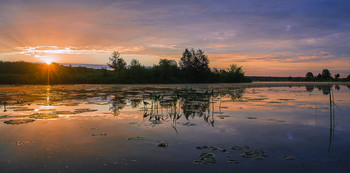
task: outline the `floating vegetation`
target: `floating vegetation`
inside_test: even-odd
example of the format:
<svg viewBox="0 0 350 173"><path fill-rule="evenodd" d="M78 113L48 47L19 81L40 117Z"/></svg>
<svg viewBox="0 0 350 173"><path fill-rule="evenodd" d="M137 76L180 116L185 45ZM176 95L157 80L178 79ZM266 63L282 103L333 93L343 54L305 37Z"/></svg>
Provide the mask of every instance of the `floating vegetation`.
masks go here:
<svg viewBox="0 0 350 173"><path fill-rule="evenodd" d="M93 112L97 111L97 109L83 108L81 109L74 109L74 113L78 114L88 112Z"/></svg>
<svg viewBox="0 0 350 173"><path fill-rule="evenodd" d="M52 119L59 118L59 116L54 113L38 113L31 115L30 118L39 119Z"/></svg>
<svg viewBox="0 0 350 173"><path fill-rule="evenodd" d="M286 156L281 159L286 160L296 160L298 158L294 156Z"/></svg>
<svg viewBox="0 0 350 173"><path fill-rule="evenodd" d="M263 160L267 157L269 156L266 155L266 151L260 150L253 150L251 151L246 151L241 153L241 156L245 158L250 158L256 160Z"/></svg>
<svg viewBox="0 0 350 173"><path fill-rule="evenodd" d="M57 109L40 109L40 111L55 111Z"/></svg>
<svg viewBox="0 0 350 173"><path fill-rule="evenodd" d="M217 115L218 118L223 119L227 117L231 117L227 115Z"/></svg>
<svg viewBox="0 0 350 173"><path fill-rule="evenodd" d="M167 147L168 145L168 143L166 142L160 142L159 144L158 142L158 147Z"/></svg>
<svg viewBox="0 0 350 173"><path fill-rule="evenodd" d="M222 152L226 152L228 150L225 149L213 146L198 146L195 148L202 150L206 150L211 151L218 150Z"/></svg>
<svg viewBox="0 0 350 173"><path fill-rule="evenodd" d="M58 114L64 115L71 114L75 114L75 112L67 111L56 111L53 113Z"/></svg>
<svg viewBox="0 0 350 173"><path fill-rule="evenodd" d="M106 136L108 134L106 133L93 133L92 136Z"/></svg>
<svg viewBox="0 0 350 173"><path fill-rule="evenodd" d="M224 109L228 109L228 107L221 106L221 107L218 108Z"/></svg>
<svg viewBox="0 0 350 173"><path fill-rule="evenodd" d="M281 103L283 102L275 101L270 101L268 102L266 103Z"/></svg>
<svg viewBox="0 0 350 173"><path fill-rule="evenodd" d="M36 121L33 119L19 119L17 120L12 120L6 121L3 123L8 124L15 125L24 124Z"/></svg>
<svg viewBox="0 0 350 173"><path fill-rule="evenodd" d="M182 125L187 126L196 126L196 124L195 123L187 122L186 123L182 123Z"/></svg>
<svg viewBox="0 0 350 173"><path fill-rule="evenodd" d="M235 150L243 150L251 148L248 146L233 146L235 147L230 147L230 149Z"/></svg>
<svg viewBox="0 0 350 173"><path fill-rule="evenodd" d="M200 156L200 160L194 160L193 163L198 164L207 164L216 163L215 154L211 153L201 153Z"/></svg>
<svg viewBox="0 0 350 173"><path fill-rule="evenodd" d="M12 110L17 112L20 111L22 112L23 111L34 111L34 109L24 108L19 108Z"/></svg>
<svg viewBox="0 0 350 173"><path fill-rule="evenodd" d="M17 141L16 144L18 146L22 146L30 143L31 142L25 141Z"/></svg>
<svg viewBox="0 0 350 173"><path fill-rule="evenodd" d="M291 101L296 99L279 99L277 100L286 101Z"/></svg>
<svg viewBox="0 0 350 173"><path fill-rule="evenodd" d="M129 137L128 140L144 140L145 138L140 136L137 136L133 137Z"/></svg>
<svg viewBox="0 0 350 173"><path fill-rule="evenodd" d="M2 115L1 117L0 115L0 119L7 118L9 116L7 115Z"/></svg>
<svg viewBox="0 0 350 173"><path fill-rule="evenodd" d="M238 164L240 162L236 160L228 160L228 163L234 164Z"/></svg>
<svg viewBox="0 0 350 173"><path fill-rule="evenodd" d="M256 117L245 117L248 119L259 119Z"/></svg>

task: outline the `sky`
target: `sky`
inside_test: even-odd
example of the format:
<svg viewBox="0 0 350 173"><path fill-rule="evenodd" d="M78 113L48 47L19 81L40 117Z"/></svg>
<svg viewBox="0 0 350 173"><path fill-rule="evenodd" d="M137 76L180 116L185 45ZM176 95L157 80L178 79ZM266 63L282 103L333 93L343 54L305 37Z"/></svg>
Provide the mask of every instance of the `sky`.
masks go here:
<svg viewBox="0 0 350 173"><path fill-rule="evenodd" d="M211 68L228 68L232 63L242 66L247 75L254 76L304 76L309 71L318 74L325 68L329 69L333 74L340 73L341 77L346 77L350 72L350 0L273 0L267 1L257 0L109 0L0 0L0 61L18 61L41 62L47 60L63 63L88 64L106 64L110 55L114 50L119 52L128 64L133 59L138 59L144 66L151 66L158 63L159 59L173 59L179 61L185 48L202 49L208 55Z"/></svg>

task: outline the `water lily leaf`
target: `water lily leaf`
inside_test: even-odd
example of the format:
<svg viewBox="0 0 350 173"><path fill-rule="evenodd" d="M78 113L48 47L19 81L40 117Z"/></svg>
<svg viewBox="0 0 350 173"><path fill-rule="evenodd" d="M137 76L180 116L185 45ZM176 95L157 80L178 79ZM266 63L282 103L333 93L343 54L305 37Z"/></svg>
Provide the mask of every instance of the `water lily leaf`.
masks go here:
<svg viewBox="0 0 350 173"><path fill-rule="evenodd" d="M133 137L129 137L128 140L144 140L145 138L140 136L137 136Z"/></svg>
<svg viewBox="0 0 350 173"><path fill-rule="evenodd" d="M235 147L230 147L230 149L235 150L243 150L251 148L248 146L233 146Z"/></svg>
<svg viewBox="0 0 350 173"><path fill-rule="evenodd" d="M17 120L12 120L6 121L3 123L8 124L15 125L24 124L36 121L33 119L19 119Z"/></svg>
<svg viewBox="0 0 350 173"><path fill-rule="evenodd" d="M228 163L234 164L238 164L240 162L236 160L228 160Z"/></svg>
<svg viewBox="0 0 350 173"><path fill-rule="evenodd" d="M106 136L108 134L106 133L93 133L92 136Z"/></svg>
<svg viewBox="0 0 350 173"><path fill-rule="evenodd" d="M284 159L282 160L296 160L298 158L294 156L286 156L282 158Z"/></svg>

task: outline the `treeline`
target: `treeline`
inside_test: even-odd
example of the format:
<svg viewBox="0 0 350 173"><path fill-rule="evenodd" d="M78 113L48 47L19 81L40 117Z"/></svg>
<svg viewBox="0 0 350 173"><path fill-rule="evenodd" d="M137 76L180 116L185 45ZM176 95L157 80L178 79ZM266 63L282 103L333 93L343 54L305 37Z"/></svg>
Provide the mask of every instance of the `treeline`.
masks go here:
<svg viewBox="0 0 350 173"><path fill-rule="evenodd" d="M246 82L251 82L251 80L245 76L242 67L232 64L228 70L224 70L212 69L209 68L209 60L202 50L186 49L185 50L182 55L181 59L178 63L174 60L161 59L157 65L155 65L151 68L147 68L141 65L139 61L135 59L132 60L129 66L128 66L118 52L114 52L109 59L111 61L107 64L114 70L116 77L117 83L223 83Z"/></svg>
<svg viewBox="0 0 350 173"><path fill-rule="evenodd" d="M306 77L288 77L288 81L321 81L333 81L331 82L341 81L345 82L346 81L350 81L350 75L349 75L345 78L340 78L340 74L336 73L333 77L331 73L328 69L323 69L321 73L320 73L316 76L311 72L307 72L305 76Z"/></svg>
<svg viewBox="0 0 350 173"><path fill-rule="evenodd" d="M165 84L170 83L223 83L246 82L251 82L251 80L245 76L242 67L232 64L228 70L210 69L209 66L209 60L202 50L186 49L183 53L181 59L178 64L175 60L160 59L159 63L150 68L145 67L137 60L133 59L128 66L122 57L121 59L119 52L113 52L108 64L112 70L102 69L95 69L83 67L69 67L53 63L50 65L25 62L4 62L0 61L0 84L47 84L48 82L51 84L114 84L161 83Z"/></svg>

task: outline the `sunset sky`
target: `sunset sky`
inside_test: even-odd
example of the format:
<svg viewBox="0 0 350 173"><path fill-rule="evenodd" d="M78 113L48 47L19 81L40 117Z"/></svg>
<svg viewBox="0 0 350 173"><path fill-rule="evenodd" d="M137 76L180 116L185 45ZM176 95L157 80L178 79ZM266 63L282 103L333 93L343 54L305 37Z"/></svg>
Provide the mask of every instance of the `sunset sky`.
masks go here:
<svg viewBox="0 0 350 173"><path fill-rule="evenodd" d="M128 63L133 58L140 60L142 64L149 66L156 64L162 58L179 60L185 48L203 49L209 57L211 67L224 68L233 63L242 66L247 75L264 76L304 76L306 72L311 71L317 74L324 68L328 68L333 73L340 73L342 78L350 73L350 0L292 0L282 1L272 0L268 1L252 0L126 0L0 0L0 61L21 61L40 62L48 58L60 63L93 64L106 64L112 51L119 51Z"/></svg>

